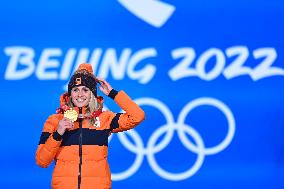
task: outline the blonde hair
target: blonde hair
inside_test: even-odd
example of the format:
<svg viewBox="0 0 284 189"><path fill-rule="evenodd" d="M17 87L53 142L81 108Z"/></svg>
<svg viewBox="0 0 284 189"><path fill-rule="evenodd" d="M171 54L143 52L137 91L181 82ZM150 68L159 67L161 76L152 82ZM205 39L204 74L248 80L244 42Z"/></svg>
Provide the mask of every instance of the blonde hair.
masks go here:
<svg viewBox="0 0 284 189"><path fill-rule="evenodd" d="M87 110L89 110L89 113L91 113L98 110L102 108L102 104L98 102L97 98L96 98L92 92L91 91L91 96L89 102Z"/></svg>

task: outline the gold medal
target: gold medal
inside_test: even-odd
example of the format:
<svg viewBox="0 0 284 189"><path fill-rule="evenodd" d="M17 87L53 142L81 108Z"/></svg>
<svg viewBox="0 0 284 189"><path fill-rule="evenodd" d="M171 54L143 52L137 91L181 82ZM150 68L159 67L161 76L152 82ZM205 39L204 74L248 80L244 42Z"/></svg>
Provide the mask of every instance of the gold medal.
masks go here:
<svg viewBox="0 0 284 189"><path fill-rule="evenodd" d="M78 114L75 110L71 109L64 112L64 117L69 119L73 122L75 122L77 120L78 116Z"/></svg>

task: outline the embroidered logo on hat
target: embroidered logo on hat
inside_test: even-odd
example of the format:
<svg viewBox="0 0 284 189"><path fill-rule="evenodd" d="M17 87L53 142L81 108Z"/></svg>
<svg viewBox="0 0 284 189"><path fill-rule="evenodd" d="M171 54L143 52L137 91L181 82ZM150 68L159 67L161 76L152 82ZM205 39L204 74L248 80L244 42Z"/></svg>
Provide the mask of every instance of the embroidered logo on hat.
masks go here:
<svg viewBox="0 0 284 189"><path fill-rule="evenodd" d="M75 84L76 85L81 85L81 77L77 78L76 77Z"/></svg>

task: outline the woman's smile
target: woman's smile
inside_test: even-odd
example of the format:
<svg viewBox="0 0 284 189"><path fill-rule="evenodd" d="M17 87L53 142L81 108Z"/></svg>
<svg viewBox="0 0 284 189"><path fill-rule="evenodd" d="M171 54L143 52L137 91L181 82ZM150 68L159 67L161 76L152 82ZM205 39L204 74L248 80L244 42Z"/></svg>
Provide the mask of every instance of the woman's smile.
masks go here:
<svg viewBox="0 0 284 189"><path fill-rule="evenodd" d="M91 93L90 89L85 86L77 86L79 87L74 87L71 92L71 96L73 104L77 107L82 107L87 106L90 100L91 94Z"/></svg>

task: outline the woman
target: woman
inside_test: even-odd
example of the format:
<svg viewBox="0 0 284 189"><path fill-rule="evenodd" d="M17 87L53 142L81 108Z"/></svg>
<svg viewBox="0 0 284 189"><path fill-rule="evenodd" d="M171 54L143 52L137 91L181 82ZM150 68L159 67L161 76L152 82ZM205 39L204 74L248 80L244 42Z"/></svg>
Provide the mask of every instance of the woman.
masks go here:
<svg viewBox="0 0 284 189"><path fill-rule="evenodd" d="M107 160L108 152L108 136L113 133L129 130L133 128L143 121L145 115L143 110L135 103L130 98L124 91L116 91L105 80L94 77L92 68L90 64L81 64L78 69L71 78L68 87L68 91L61 96L60 101L60 107L55 114L51 115L45 122L36 154L36 163L42 167L48 167L54 158L55 166L53 173L51 185L53 189L107 189L111 188L111 174ZM113 99L126 113L114 113L110 111L102 111L103 103L103 98L97 95L96 83L100 84L99 89L106 95Z"/></svg>

